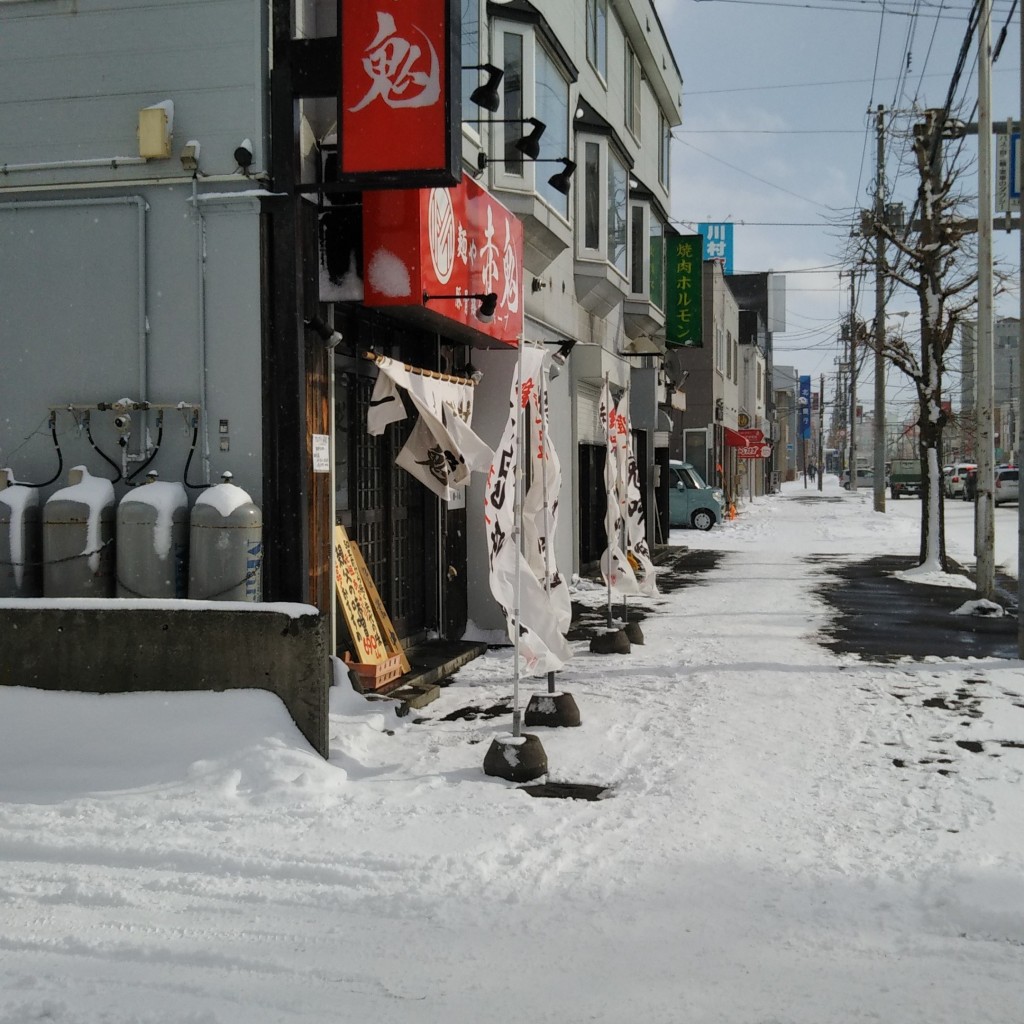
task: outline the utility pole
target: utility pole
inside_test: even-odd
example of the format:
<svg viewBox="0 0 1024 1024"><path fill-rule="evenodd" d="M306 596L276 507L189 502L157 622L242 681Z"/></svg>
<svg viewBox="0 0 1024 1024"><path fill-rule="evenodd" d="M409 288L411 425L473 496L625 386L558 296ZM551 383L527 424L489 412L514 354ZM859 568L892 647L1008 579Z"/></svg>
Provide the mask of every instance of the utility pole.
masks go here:
<svg viewBox="0 0 1024 1024"><path fill-rule="evenodd" d="M1024 660L1024 617L1019 610L1024 607L1024 575L1020 570L1020 566L1024 566L1024 513L1018 501L1018 657ZM1020 251L1020 329L1024 331L1024 230L1019 233ZM1021 404L1024 405L1024 337L1018 336L1018 377L1020 381ZM1024 452L1024 408L1020 408L1017 418L1017 460L1019 464ZM1024 72L1020 78L1020 113L1019 124L1024 126ZM1024 16L1020 20L1020 66L1024 69ZM1012 135L1008 142L1012 145Z"/></svg>
<svg viewBox="0 0 1024 1024"><path fill-rule="evenodd" d="M874 205L875 231L875 345L874 374L874 400L875 408L873 430L874 454L874 511L884 513L886 509L885 488L885 468L886 458L885 427L886 421L885 410L886 392L884 347L886 338L885 329L885 237L881 226L885 217L885 137L884 108L881 104L877 106L876 121L876 185Z"/></svg>
<svg viewBox="0 0 1024 1024"><path fill-rule="evenodd" d="M855 283L854 272L850 272L850 319L849 323L850 385L849 393L850 403L849 413L850 429L849 489L854 493L857 489L856 438L856 394L857 372L856 337L855 290Z"/></svg>
<svg viewBox="0 0 1024 1024"><path fill-rule="evenodd" d="M994 535L993 352L992 181L991 38L991 0L980 0L979 18L978 71L978 292L977 371L977 481L975 506L976 588L979 598L993 600L995 588Z"/></svg>
<svg viewBox="0 0 1024 1024"><path fill-rule="evenodd" d="M825 378L823 372L820 377L819 393L817 463L817 483L819 492L823 490L823 482L825 461L824 456L824 438Z"/></svg>

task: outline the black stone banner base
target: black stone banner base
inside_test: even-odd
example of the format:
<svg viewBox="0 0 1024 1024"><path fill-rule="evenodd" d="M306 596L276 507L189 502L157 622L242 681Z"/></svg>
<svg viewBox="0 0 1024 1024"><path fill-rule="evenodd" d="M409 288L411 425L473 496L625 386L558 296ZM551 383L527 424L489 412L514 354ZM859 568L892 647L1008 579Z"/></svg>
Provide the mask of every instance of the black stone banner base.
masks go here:
<svg viewBox="0 0 1024 1024"><path fill-rule="evenodd" d="M598 654L629 654L631 650L631 643L624 629L595 636L590 643L590 652Z"/></svg>
<svg viewBox="0 0 1024 1024"><path fill-rule="evenodd" d="M514 782L527 782L532 781L546 774L548 769L546 754L538 737L532 734L524 734L519 737L514 737L510 734L501 734L493 740L485 756L483 766L485 774L505 779Z"/></svg>
<svg viewBox="0 0 1024 1024"><path fill-rule="evenodd" d="M623 631L627 637L631 644L644 645L644 634L638 621L630 621L624 626Z"/></svg>
<svg viewBox="0 0 1024 1024"><path fill-rule="evenodd" d="M561 693L537 693L531 696L524 714L524 724L529 727L545 726L552 727L578 727L581 723L579 710L571 693L559 692Z"/></svg>

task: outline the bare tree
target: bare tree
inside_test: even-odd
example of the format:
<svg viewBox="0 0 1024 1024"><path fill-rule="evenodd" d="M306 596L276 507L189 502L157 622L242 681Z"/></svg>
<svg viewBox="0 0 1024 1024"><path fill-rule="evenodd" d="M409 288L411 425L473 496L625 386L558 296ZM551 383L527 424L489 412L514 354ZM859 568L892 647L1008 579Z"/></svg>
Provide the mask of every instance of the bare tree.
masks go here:
<svg viewBox="0 0 1024 1024"><path fill-rule="evenodd" d="M885 219L870 218L871 231L881 233L897 252L895 258L886 262L883 271L891 280L915 292L919 299L921 334L919 351L912 348L902 334L884 334L883 354L908 377L916 389L918 404L919 450L923 482L920 563L946 572L942 479L942 435L948 419L942 403L947 357L958 327L977 302L977 262L970 259L974 224L961 215L968 199L956 189L963 171L943 155L943 140L949 136L951 122L942 110L926 111L924 121L914 126L913 150L920 179L915 214L906 232L895 231Z"/></svg>

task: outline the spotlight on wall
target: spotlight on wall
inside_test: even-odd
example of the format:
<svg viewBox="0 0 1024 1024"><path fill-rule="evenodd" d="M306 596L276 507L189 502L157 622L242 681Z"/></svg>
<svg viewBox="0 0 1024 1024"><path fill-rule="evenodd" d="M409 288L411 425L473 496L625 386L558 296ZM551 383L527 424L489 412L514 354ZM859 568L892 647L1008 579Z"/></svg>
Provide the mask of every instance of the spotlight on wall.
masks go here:
<svg viewBox="0 0 1024 1024"><path fill-rule="evenodd" d="M559 348L551 355L551 364L549 370L549 377L552 381L559 376L561 368L565 366L569 355L576 343L576 339L565 339L559 343Z"/></svg>
<svg viewBox="0 0 1024 1024"><path fill-rule="evenodd" d="M559 366L564 366L573 348L577 343L577 339L566 339L561 344L557 351L551 357L553 363Z"/></svg>
<svg viewBox="0 0 1024 1024"><path fill-rule="evenodd" d="M470 66L463 66L461 70L482 70L487 72L488 78L486 82L474 89L470 96L470 101L479 106L492 112L496 112L500 106L500 95L498 91L498 87L504 75L504 71L488 63Z"/></svg>
<svg viewBox="0 0 1024 1024"><path fill-rule="evenodd" d="M424 290L423 297L424 304L430 301L441 300L477 300L480 304L475 314L476 318L485 324L493 321L495 315L498 298L497 293L465 293L438 295L430 295Z"/></svg>
<svg viewBox="0 0 1024 1024"><path fill-rule="evenodd" d="M557 160L564 165L563 170L550 177L548 182L555 190L564 195L568 195L570 190L570 181L576 169L577 164L566 157Z"/></svg>
<svg viewBox="0 0 1024 1024"><path fill-rule="evenodd" d="M316 315L304 321L305 326L314 332L324 341L325 345L328 349L334 349L343 339L342 334L327 324Z"/></svg>
<svg viewBox="0 0 1024 1024"><path fill-rule="evenodd" d="M253 145L250 139L246 137L234 151L234 158L238 167L245 175L251 165L253 160Z"/></svg>
<svg viewBox="0 0 1024 1024"><path fill-rule="evenodd" d="M568 195L570 190L570 181L578 165L567 157L559 158L545 158L534 160L538 163L546 162L559 163L563 165L563 170L551 176L548 180L548 184L561 194ZM484 153L480 152L477 159L478 172L482 173L491 163L506 163L510 161L490 158Z"/></svg>
<svg viewBox="0 0 1024 1024"><path fill-rule="evenodd" d="M181 163L184 170L194 172L198 170L201 145L197 140L189 140L182 149L180 156Z"/></svg>
<svg viewBox="0 0 1024 1024"><path fill-rule="evenodd" d="M539 141L546 128L545 123L534 117L524 118L472 120L463 123L490 124L531 124L531 130L514 143L515 148L532 160L537 160L540 150Z"/></svg>

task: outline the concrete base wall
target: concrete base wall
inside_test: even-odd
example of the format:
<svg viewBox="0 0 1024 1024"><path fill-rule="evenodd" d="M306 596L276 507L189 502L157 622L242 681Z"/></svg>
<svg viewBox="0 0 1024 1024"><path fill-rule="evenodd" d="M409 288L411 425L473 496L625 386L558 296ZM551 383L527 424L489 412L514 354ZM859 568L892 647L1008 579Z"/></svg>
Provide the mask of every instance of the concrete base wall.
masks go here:
<svg viewBox="0 0 1024 1024"><path fill-rule="evenodd" d="M243 611L180 608L139 609L30 607L23 605L0 609L0 684L95 693L142 691L179 691L260 688L280 696L303 736L323 758L329 755L328 720L328 692L330 684L326 618L318 614L295 616L268 607Z"/></svg>

